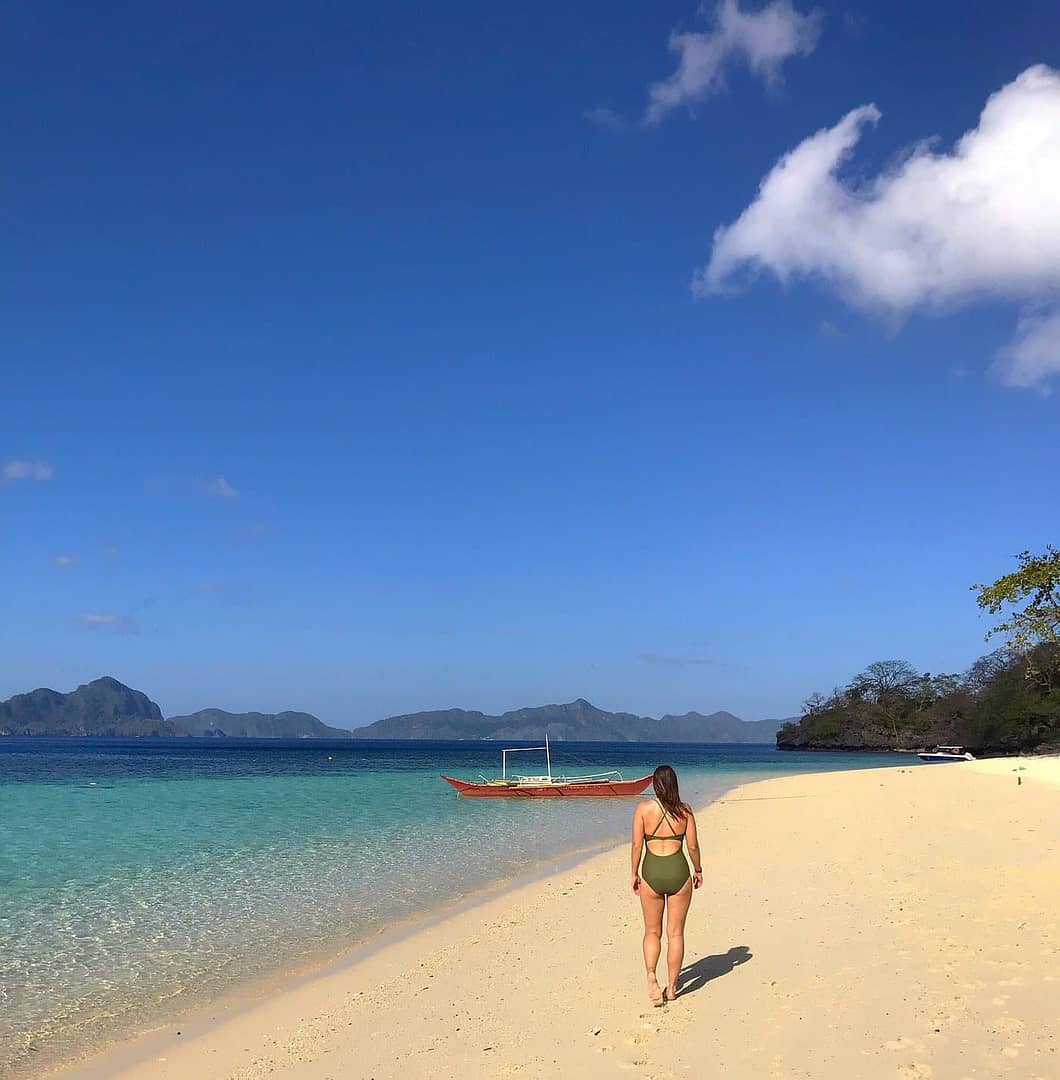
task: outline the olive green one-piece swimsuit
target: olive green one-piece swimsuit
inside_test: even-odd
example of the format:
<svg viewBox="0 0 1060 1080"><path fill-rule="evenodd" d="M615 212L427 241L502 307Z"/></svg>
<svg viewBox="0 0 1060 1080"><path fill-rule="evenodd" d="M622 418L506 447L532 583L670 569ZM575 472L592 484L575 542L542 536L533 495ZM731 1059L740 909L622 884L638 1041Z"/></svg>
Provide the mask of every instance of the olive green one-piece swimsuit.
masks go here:
<svg viewBox="0 0 1060 1080"><path fill-rule="evenodd" d="M661 895L673 895L681 890L690 877L689 865L684 853L684 842L685 832L677 834L667 814L660 804L663 816L653 832L645 835L645 851L641 867L641 876L654 891ZM666 855L660 855L650 851L649 842L653 840L670 840L673 839L683 841L679 851ZM670 836L658 833L664 822L669 826Z"/></svg>

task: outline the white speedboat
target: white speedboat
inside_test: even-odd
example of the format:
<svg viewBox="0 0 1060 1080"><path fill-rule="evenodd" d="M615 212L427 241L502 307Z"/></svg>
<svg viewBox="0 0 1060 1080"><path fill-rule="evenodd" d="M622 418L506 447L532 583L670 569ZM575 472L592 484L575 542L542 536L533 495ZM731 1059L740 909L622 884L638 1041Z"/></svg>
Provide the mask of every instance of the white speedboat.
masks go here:
<svg viewBox="0 0 1060 1080"><path fill-rule="evenodd" d="M975 760L972 754L968 752L961 746L940 746L936 747L934 751L917 753L918 758L923 761L929 763L968 761Z"/></svg>

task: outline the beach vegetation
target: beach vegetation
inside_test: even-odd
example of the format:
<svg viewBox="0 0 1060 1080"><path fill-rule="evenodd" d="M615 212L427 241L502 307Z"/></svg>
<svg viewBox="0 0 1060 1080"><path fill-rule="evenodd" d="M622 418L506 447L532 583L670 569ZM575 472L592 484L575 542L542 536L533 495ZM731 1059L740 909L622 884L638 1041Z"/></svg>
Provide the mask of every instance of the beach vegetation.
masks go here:
<svg viewBox="0 0 1060 1080"><path fill-rule="evenodd" d="M974 752L1017 752L1060 748L1060 550L1050 545L1041 555L1025 550L1017 556L1017 568L990 584L973 585L980 609L1002 617L986 637L1004 636L1005 644L975 661L964 673L923 673L906 660L875 660L843 687L836 687L828 697L816 691L806 699L800 720L783 725L776 738L779 748L862 750L923 747L938 744L962 744Z"/></svg>
<svg viewBox="0 0 1060 1080"><path fill-rule="evenodd" d="M1016 649L1025 652L1042 643L1060 644L1060 550L1049 544L1043 554L1035 555L1026 549L1017 556L1018 568L988 585L974 585L978 606L993 615L1004 614L1003 620L988 632L987 637L1005 634Z"/></svg>
<svg viewBox="0 0 1060 1080"><path fill-rule="evenodd" d="M879 750L957 743L979 753L1035 751L1060 745L1060 645L1041 641L1024 653L1008 645L978 659L963 674L920 672L906 660L875 661L828 696L816 692L807 699L801 719L787 724L778 732L778 746L785 749Z"/></svg>
<svg viewBox="0 0 1060 1080"><path fill-rule="evenodd" d="M1050 664L1040 665L1035 661L1044 645L1060 646L1060 551L1049 544L1042 555L1034 555L1027 549L1017 556L1018 568L988 585L974 585L979 607L994 615L1003 614L1003 620L986 634L988 639L996 635L1005 635L1013 648L1027 658L1025 674L1030 680L1041 683L1048 695L1060 685Z"/></svg>

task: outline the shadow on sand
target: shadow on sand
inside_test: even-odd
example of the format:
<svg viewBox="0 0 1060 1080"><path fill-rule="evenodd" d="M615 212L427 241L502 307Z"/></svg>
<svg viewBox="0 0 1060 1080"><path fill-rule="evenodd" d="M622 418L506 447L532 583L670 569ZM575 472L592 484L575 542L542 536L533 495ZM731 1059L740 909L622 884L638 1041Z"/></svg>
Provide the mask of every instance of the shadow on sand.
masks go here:
<svg viewBox="0 0 1060 1080"><path fill-rule="evenodd" d="M729 973L736 967L749 961L753 955L747 946L741 945L730 948L727 953L703 957L683 969L677 985L677 997L696 992L711 981Z"/></svg>

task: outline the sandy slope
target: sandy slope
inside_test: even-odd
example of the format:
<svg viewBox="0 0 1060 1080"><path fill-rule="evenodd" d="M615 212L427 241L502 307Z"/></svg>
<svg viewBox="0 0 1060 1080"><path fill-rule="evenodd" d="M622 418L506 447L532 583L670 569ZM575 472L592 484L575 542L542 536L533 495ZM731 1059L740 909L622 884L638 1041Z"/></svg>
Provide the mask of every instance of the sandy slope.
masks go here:
<svg viewBox="0 0 1060 1080"><path fill-rule="evenodd" d="M591 1076L714 1077L754 1080L1060 1078L1060 761L1009 761L825 774L767 781L742 788L699 814L707 883L693 904L688 931L689 965L684 995L660 1011L647 1007L639 958L640 914L628 887L626 848L608 852L566 872L518 887L329 974L285 991L201 1031L176 1029L75 1071L77 1076L209 1080L216 1077L360 1078ZM124 1069L131 1053L150 1057Z"/></svg>

